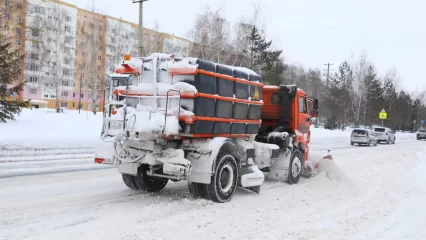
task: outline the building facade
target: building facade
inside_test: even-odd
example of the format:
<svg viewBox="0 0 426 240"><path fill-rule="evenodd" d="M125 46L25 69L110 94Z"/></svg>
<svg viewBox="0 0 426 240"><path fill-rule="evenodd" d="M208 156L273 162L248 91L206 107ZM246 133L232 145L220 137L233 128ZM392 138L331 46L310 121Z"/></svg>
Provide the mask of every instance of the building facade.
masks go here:
<svg viewBox="0 0 426 240"><path fill-rule="evenodd" d="M25 54L21 76L15 81L25 81L24 91L18 95L25 100L35 100L33 105L37 107L43 102L49 108L58 108L92 110L102 111L104 90L109 76L126 53L130 53L133 57L138 55L138 24L86 10L59 0L1 0L6 9L14 6L15 11L8 17L10 21L2 23L2 31L15 32L16 36L3 39L3 41L12 41L17 55ZM155 52L164 52L180 56L188 56L191 41L168 34L144 28L143 35L144 56L150 55Z"/></svg>

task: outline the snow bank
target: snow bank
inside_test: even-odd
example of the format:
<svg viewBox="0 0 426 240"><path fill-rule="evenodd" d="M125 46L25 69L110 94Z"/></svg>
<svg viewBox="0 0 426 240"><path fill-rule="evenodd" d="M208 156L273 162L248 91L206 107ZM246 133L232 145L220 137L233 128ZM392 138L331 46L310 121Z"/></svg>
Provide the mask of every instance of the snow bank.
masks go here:
<svg viewBox="0 0 426 240"><path fill-rule="evenodd" d="M80 147L96 147L103 144L100 139L100 135L102 126L102 113L97 113L95 116L92 112L82 111L80 115L77 110L67 110L62 113L56 113L54 109L23 109L21 115L17 116L15 121L4 123L0 123L0 146L10 146L22 148L31 148Z"/></svg>

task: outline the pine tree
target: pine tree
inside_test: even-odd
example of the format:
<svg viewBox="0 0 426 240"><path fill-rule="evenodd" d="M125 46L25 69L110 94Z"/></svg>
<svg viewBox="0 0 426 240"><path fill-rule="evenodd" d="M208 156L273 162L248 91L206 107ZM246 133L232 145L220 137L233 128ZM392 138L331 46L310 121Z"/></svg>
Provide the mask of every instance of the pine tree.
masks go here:
<svg viewBox="0 0 426 240"><path fill-rule="evenodd" d="M16 83L15 80L19 75L20 71L20 65L23 57L16 57L14 52L9 50L11 49L10 44L4 44L0 46L0 122L6 122L10 120L15 120L15 115L20 114L22 108L26 103L13 100L13 97L17 94L22 91L23 87L23 83Z"/></svg>
<svg viewBox="0 0 426 240"><path fill-rule="evenodd" d="M280 57L283 50L272 51L274 50L269 50L273 41L266 41L264 37L259 33L259 29L254 25L248 38L250 45L250 68L262 75L262 78L265 83L278 85L282 84L283 78L283 73L286 67L281 58Z"/></svg>

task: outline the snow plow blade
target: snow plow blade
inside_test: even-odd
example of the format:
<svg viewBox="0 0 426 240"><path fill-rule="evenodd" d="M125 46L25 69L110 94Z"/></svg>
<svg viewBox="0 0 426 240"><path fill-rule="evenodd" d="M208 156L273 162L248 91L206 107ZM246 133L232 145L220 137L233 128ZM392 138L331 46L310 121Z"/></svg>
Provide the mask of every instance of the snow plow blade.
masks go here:
<svg viewBox="0 0 426 240"><path fill-rule="evenodd" d="M302 170L302 175L303 177L308 178L319 173L323 170L320 166L325 164L329 161L333 161L333 158L330 152L330 150L328 150L326 155L325 156L320 154L321 153L312 153L309 157L308 161L305 162L305 167L303 172Z"/></svg>

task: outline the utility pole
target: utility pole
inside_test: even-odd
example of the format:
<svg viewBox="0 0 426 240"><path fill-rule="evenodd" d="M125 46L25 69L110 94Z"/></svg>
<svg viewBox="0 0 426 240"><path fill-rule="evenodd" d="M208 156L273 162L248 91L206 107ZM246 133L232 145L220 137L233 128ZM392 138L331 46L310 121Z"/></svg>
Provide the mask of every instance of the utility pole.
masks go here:
<svg viewBox="0 0 426 240"><path fill-rule="evenodd" d="M323 64L327 66L327 71L326 69L327 72L327 76L326 85L328 88L329 84L330 70L330 66L334 64L328 63L327 64Z"/></svg>
<svg viewBox="0 0 426 240"><path fill-rule="evenodd" d="M139 3L139 30L138 47L138 57L142 57L143 55L143 2L147 1L149 0L132 0L132 3Z"/></svg>

